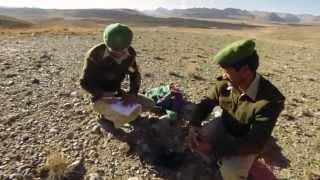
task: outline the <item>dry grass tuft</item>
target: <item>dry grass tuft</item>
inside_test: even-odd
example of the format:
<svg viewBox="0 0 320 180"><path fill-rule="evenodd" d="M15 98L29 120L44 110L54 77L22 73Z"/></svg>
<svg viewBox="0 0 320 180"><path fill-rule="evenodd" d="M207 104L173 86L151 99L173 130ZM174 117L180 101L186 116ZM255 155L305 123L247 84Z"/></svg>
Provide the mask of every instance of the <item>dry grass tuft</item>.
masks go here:
<svg viewBox="0 0 320 180"><path fill-rule="evenodd" d="M65 157L63 152L54 151L50 153L49 152L46 163L46 168L48 171L48 179L55 180L59 180L65 178L69 172L68 167L68 166L70 163Z"/></svg>

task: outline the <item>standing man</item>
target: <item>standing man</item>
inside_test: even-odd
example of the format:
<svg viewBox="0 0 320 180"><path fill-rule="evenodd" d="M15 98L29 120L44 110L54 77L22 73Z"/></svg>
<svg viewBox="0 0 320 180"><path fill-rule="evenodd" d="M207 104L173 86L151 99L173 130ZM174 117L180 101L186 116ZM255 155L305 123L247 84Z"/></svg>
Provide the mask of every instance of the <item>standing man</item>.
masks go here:
<svg viewBox="0 0 320 180"><path fill-rule="evenodd" d="M134 103L142 104L142 110L145 111L149 110L153 107L154 103L152 100L138 94L141 82L141 77L136 60L136 53L133 47L130 46L133 38L133 34L129 27L119 23L115 23L106 27L103 36L104 42L96 45L89 50L85 58L85 62L80 82L81 87L92 95L92 100L94 104L99 103L106 106L107 111L112 111L108 105L113 102L117 98L122 100L124 105L130 105ZM126 75L129 75L130 79L130 88L128 93L121 89L121 84L124 80Z"/></svg>
<svg viewBox="0 0 320 180"><path fill-rule="evenodd" d="M215 156L220 162L220 173L224 180L238 180L247 179L250 168L257 157L270 137L280 112L283 110L285 98L279 90L269 81L257 72L259 64L259 57L255 48L255 42L252 40L242 40L233 43L218 52L213 61L223 69L224 73L222 77L217 78L216 83L209 95L198 104L193 117L189 133L191 140L191 146L192 150L202 153ZM206 125L201 128L201 122L212 112L213 108L218 105L222 108L222 113L221 117Z"/></svg>

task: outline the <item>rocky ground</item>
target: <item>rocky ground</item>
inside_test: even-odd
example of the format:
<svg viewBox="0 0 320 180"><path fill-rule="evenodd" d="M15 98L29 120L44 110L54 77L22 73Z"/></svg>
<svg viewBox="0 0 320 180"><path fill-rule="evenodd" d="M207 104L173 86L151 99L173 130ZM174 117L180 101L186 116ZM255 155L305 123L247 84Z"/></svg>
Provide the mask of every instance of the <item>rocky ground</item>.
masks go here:
<svg viewBox="0 0 320 180"><path fill-rule="evenodd" d="M25 179L39 179L47 176L44 168L48 159L60 159L68 163L82 164L81 170L76 171L79 178L91 175L96 175L105 179L200 179L210 178L210 170L208 165L191 158L192 164L179 166L177 169L169 165L147 163L143 156L153 148L145 142L144 138L148 139L153 136L146 132L157 120L151 120L146 117L141 119L134 128L127 126L121 131L114 133L105 128L103 123L99 125L97 114L91 111L89 97L79 88L78 81L85 53L90 47L101 41L101 34L79 34L75 33L59 34L52 34L48 32L41 34L1 34L0 67L0 179L25 177ZM282 152L276 154L275 173L279 179L301 180L305 175L305 171L320 170L320 123L318 119L320 112L319 93L320 85L319 80L320 72L319 49L300 46L293 46L272 42L256 40L261 60L260 72L277 85L287 98L285 110L281 115L273 134L278 148ZM140 65L143 76L142 90L173 82L179 83L183 88L189 100L196 102L207 93L217 75L222 72L210 61L211 55L227 44L240 38L228 35L179 32L164 28L160 30L137 30L133 45L138 53L137 61ZM179 132L179 136L183 136L184 131ZM135 147L129 147L134 143ZM128 142L128 138L133 140Z"/></svg>

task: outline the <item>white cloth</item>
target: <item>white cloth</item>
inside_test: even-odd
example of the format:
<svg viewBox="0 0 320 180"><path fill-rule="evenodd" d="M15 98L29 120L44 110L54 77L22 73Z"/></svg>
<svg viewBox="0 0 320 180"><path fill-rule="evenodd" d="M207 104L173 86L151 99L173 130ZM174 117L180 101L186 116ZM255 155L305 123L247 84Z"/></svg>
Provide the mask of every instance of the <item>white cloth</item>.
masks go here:
<svg viewBox="0 0 320 180"><path fill-rule="evenodd" d="M115 100L116 102L110 104L109 102L103 99L94 102L93 107L95 111L101 114L107 119L113 122L115 127L118 128L122 126L122 125L130 122L136 119L140 114L142 110L141 109L141 105L136 105L135 108L125 107L122 104L121 100ZM124 111L128 111L130 113L122 112Z"/></svg>
<svg viewBox="0 0 320 180"><path fill-rule="evenodd" d="M129 110L123 107L122 110L123 110L127 111L123 114L121 113L121 107L119 113L119 103L113 104L111 104L107 101L103 99L96 100L93 104L93 109L97 112L102 115L109 120L113 122L114 122L115 127L119 127L126 123L128 123L136 119L141 113L141 112L145 112L151 110L155 105L155 104L153 100L146 97L147 96L141 95L140 94L137 96L136 103L140 105L133 108L133 109L129 108ZM129 111L129 114L125 113ZM119 97L114 97L117 98Z"/></svg>

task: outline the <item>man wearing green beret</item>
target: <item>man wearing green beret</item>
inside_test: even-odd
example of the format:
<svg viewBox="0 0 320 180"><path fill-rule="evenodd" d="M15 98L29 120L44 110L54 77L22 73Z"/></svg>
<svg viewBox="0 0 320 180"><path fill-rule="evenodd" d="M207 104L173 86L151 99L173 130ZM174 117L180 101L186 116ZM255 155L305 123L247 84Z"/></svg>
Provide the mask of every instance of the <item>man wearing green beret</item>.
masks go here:
<svg viewBox="0 0 320 180"><path fill-rule="evenodd" d="M121 98L125 106L130 105L134 103L138 103L142 105L142 110L146 111L152 108L154 104L152 100L138 94L141 82L141 75L136 60L136 53L133 47L130 46L133 38L133 33L129 27L119 23L114 24L111 24L106 27L103 36L104 42L96 45L88 51L85 57L85 61L80 83L81 87L92 95L92 101L95 103L103 100L109 104L113 103L117 99ZM121 84L127 75L129 75L130 81L130 88L128 93L121 89ZM105 107L109 109L109 106Z"/></svg>
<svg viewBox="0 0 320 180"><path fill-rule="evenodd" d="M257 72L259 64L259 57L255 48L255 42L252 40L242 40L233 43L218 52L214 58L214 62L218 64L223 70L223 76L217 78L215 85L210 93L198 104L191 121L189 134L191 141L191 149L202 154L211 155L218 159L220 167L220 173L224 180L234 180L247 179L251 166L263 149L270 137L280 112L283 110L285 98L279 90L269 81ZM220 106L222 112L220 117L201 127L202 121L206 119L215 106Z"/></svg>

